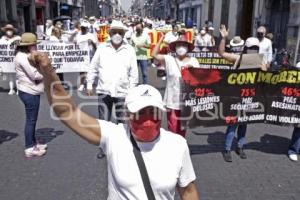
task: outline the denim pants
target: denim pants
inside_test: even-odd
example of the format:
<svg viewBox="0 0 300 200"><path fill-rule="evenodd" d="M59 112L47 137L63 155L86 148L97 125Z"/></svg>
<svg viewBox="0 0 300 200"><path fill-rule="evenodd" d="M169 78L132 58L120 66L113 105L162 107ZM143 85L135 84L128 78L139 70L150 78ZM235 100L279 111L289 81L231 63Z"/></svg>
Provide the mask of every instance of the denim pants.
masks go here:
<svg viewBox="0 0 300 200"><path fill-rule="evenodd" d="M125 110L124 101L125 103L125 98L121 98L111 97L110 95L100 94L98 96L98 107L99 119L109 121L111 120L112 110L113 105L115 105L115 109L116 113L117 123L123 123L125 122L124 118Z"/></svg>
<svg viewBox="0 0 300 200"><path fill-rule="evenodd" d="M235 133L236 128L238 128L237 135L237 137L238 147L241 148L243 147L245 140L245 138L247 126L248 125L244 124L242 125L236 125L228 126L226 131L225 144L225 150L231 150L231 148L233 141Z"/></svg>
<svg viewBox="0 0 300 200"><path fill-rule="evenodd" d="M25 130L25 148L29 148L34 146L37 142L36 141L35 132L36 124L38 116L40 101L40 95L34 95L19 91L19 97L25 106L26 117Z"/></svg>
<svg viewBox="0 0 300 200"><path fill-rule="evenodd" d="M292 135L291 142L289 147L288 154L300 154L300 128L295 127Z"/></svg>
<svg viewBox="0 0 300 200"><path fill-rule="evenodd" d="M142 73L143 83L143 84L147 84L148 82L148 69L147 71L148 64L148 60L137 60L138 65L140 68Z"/></svg>

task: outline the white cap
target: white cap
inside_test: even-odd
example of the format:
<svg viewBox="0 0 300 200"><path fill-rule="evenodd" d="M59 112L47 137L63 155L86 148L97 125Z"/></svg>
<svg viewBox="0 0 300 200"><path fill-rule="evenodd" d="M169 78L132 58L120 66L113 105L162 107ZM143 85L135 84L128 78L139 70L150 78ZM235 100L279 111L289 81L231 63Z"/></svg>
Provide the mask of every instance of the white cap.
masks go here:
<svg viewBox="0 0 300 200"><path fill-rule="evenodd" d="M299 70L300 66L300 62L299 61L296 65L296 69L297 67Z"/></svg>
<svg viewBox="0 0 300 200"><path fill-rule="evenodd" d="M127 28L121 21L113 20L110 26L111 31L113 29L121 29L126 31L127 29Z"/></svg>
<svg viewBox="0 0 300 200"><path fill-rule="evenodd" d="M212 30L213 32L214 28L215 27L209 27L208 30Z"/></svg>
<svg viewBox="0 0 300 200"><path fill-rule="evenodd" d="M246 40L245 45L246 47L259 46L260 42L259 41L256 37L250 37Z"/></svg>
<svg viewBox="0 0 300 200"><path fill-rule="evenodd" d="M142 109L146 107L151 106L161 109L163 111L165 111L164 103L163 102L162 97L159 91L153 87L149 85L140 85L136 87L135 87L130 90L129 91L125 99L125 104L130 113L135 113Z"/></svg>
<svg viewBox="0 0 300 200"><path fill-rule="evenodd" d="M90 23L88 21L84 20L80 23L81 28L82 27L89 27L90 25Z"/></svg>
<svg viewBox="0 0 300 200"><path fill-rule="evenodd" d="M200 32L201 35L202 33L202 35L206 33L206 31L202 29Z"/></svg>

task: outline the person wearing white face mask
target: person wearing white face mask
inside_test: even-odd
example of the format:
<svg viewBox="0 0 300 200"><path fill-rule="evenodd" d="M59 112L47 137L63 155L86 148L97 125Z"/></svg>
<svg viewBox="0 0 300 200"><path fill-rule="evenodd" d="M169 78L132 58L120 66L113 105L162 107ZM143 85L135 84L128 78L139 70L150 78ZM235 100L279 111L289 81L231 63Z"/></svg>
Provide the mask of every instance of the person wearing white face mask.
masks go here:
<svg viewBox="0 0 300 200"><path fill-rule="evenodd" d="M6 34L2 36L0 40L2 44L3 43L8 43L9 45L14 43L18 43L21 39L21 37L14 34L18 31L17 30L13 25L9 24L8 24L0 29ZM12 73L8 73L9 85L10 90L9 90L8 94L11 95L15 94L16 93L14 89L14 77Z"/></svg>
<svg viewBox="0 0 300 200"><path fill-rule="evenodd" d="M199 64L196 58L192 57L188 57L187 53L192 51L194 49L194 45L188 42L185 35L181 35L177 40L169 44L169 47L172 52L177 52L175 57L168 55L163 55L158 53L161 43L164 39L163 35L160 40L154 48L152 56L162 64L166 69L167 80L167 84L164 99L166 106L168 109L167 115L168 125L168 130L175 133L179 134L185 137L186 132L184 128L180 119L181 114L180 107L180 102L181 104L180 97L181 87L180 83L182 78L181 75L181 69L185 67L199 67Z"/></svg>
<svg viewBox="0 0 300 200"><path fill-rule="evenodd" d="M109 30L110 40L106 42L102 43L98 46L87 73L87 94L92 96L92 87L96 77L98 76L98 83L96 88L96 92L99 96L99 103L98 107L99 115L99 119L110 121L112 112L112 106L115 105L116 111L117 122L123 122L124 113L123 112L125 97L129 89L135 87L138 83L138 72L136 54L134 48L123 40L125 34L126 28L121 21L116 21L114 20L111 25Z"/></svg>

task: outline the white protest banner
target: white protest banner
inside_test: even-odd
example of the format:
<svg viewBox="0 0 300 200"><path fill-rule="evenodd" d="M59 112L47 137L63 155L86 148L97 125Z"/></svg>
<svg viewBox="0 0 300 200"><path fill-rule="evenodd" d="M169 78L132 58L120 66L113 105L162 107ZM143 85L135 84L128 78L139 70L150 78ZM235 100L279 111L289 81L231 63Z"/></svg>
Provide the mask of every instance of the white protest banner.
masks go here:
<svg viewBox="0 0 300 200"><path fill-rule="evenodd" d="M74 72L87 72L88 67L90 63L90 56L88 44L87 42L83 42L79 44L69 43L61 43L55 42L43 41L37 45L38 51L47 53L48 54L53 66L57 70L55 71L59 73ZM14 59L15 55L15 50L16 46L8 44L4 41L0 41L0 65L3 73L15 73Z"/></svg>
<svg viewBox="0 0 300 200"><path fill-rule="evenodd" d="M78 44L70 43L62 43L56 42L42 41L38 46L38 51L47 53L48 54L53 66L56 70L56 72L60 73L73 72L87 72L88 67L90 63L89 49L88 44L87 42L83 42L77 45Z"/></svg>
<svg viewBox="0 0 300 200"><path fill-rule="evenodd" d="M0 44L0 67L2 68L2 72L5 73L15 73L15 69L13 61L15 56L15 45L10 44L5 41L1 41Z"/></svg>

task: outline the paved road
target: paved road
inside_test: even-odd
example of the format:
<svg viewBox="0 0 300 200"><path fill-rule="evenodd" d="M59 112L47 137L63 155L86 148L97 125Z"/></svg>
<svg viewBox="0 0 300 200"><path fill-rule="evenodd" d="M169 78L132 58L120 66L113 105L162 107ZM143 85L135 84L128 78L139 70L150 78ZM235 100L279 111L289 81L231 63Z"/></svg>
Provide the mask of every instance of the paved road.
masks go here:
<svg viewBox="0 0 300 200"><path fill-rule="evenodd" d="M45 157L34 159L25 159L23 155L24 138L23 134L24 120L24 107L16 96L9 96L1 89L0 94L0 111L1 115L0 122L0 200L65 200L69 199L76 200L101 200L107 198L107 180L106 159L96 159L98 149L77 137L59 122L51 119L48 105L44 96L42 96L38 122L37 127L40 139L48 143L49 149ZM233 163L225 163L220 152L223 146L225 127L191 129L187 137L197 177L197 184L203 200L300 200L300 175L299 170L300 164L289 161L286 155L292 128L258 124L248 127L246 151L248 160L240 160L237 155L233 154ZM84 106L83 110L96 117L97 115L96 100L80 99L74 90L74 96L76 103L87 102L94 102L95 105ZM154 78L154 71L150 67L151 83L163 91L164 82ZM65 77L74 83L76 74L70 74Z"/></svg>

